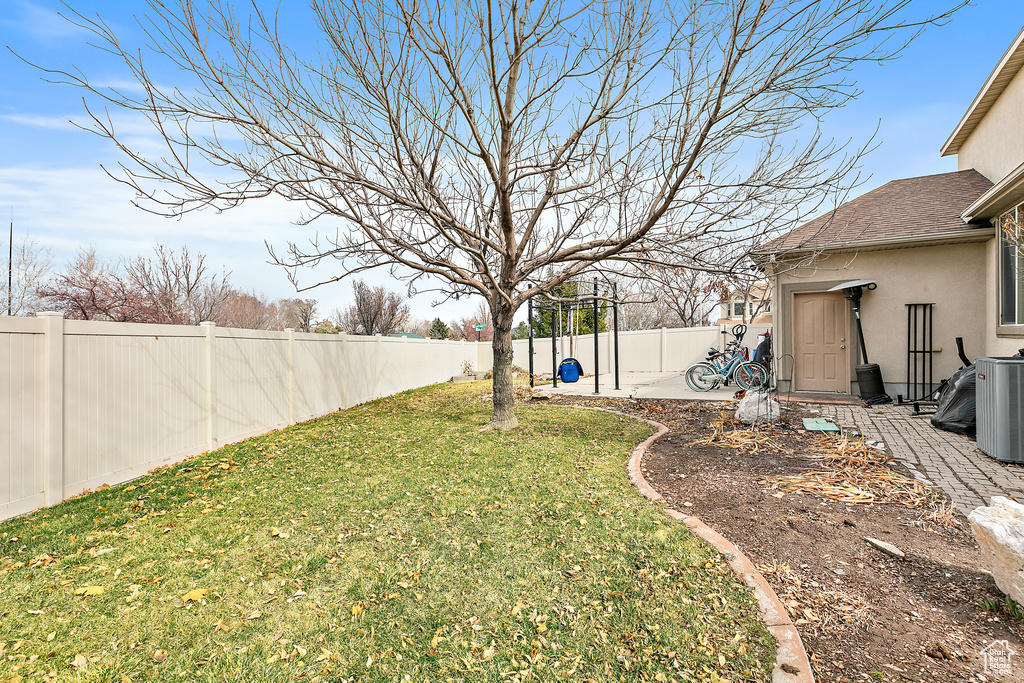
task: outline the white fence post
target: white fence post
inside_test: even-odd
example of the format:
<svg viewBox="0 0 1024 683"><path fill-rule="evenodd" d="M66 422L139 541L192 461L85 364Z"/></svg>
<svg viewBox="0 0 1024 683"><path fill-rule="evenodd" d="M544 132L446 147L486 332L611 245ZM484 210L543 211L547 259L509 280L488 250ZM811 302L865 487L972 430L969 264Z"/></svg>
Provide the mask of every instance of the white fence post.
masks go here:
<svg viewBox="0 0 1024 683"><path fill-rule="evenodd" d="M216 431L216 399L214 351L216 336L216 326L214 322L205 321L200 323L200 327L204 329L204 370L205 392L205 411L206 425L205 430L206 450L211 451L218 447Z"/></svg>
<svg viewBox="0 0 1024 683"><path fill-rule="evenodd" d="M286 328L287 336L287 347L286 351L287 369L287 377L288 425L295 425L294 399L295 387L294 354L294 336L295 332L294 328Z"/></svg>
<svg viewBox="0 0 1024 683"><path fill-rule="evenodd" d="M660 329L660 371L665 373L667 365L667 330L663 325Z"/></svg>
<svg viewBox="0 0 1024 683"><path fill-rule="evenodd" d="M380 390L381 384L381 368L382 346L382 335L378 333L376 336L376 363L375 386L375 398L380 398L381 396Z"/></svg>
<svg viewBox="0 0 1024 683"><path fill-rule="evenodd" d="M345 389L346 377L345 366L347 361L346 356L346 333L343 331L339 333L340 337L340 344L339 379L340 409L344 409L347 407L346 400L346 387Z"/></svg>
<svg viewBox="0 0 1024 683"><path fill-rule="evenodd" d="M64 323L63 314L56 312L43 312L36 315L42 319L44 328L44 411L43 446L43 483L44 505L51 506L64 500L63 396L64 382Z"/></svg>

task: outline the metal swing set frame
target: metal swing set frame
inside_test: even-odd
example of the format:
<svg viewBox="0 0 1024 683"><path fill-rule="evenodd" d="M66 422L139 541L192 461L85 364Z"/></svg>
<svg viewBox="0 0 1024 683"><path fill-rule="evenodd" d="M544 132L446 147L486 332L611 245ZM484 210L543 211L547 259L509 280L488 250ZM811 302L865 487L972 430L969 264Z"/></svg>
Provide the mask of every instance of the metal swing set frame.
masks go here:
<svg viewBox="0 0 1024 683"><path fill-rule="evenodd" d="M594 394L600 394L600 352L598 322L600 301L611 302L613 325L613 348L615 389L620 390L618 304L617 289L615 284L611 283L611 297L602 297L599 292L598 279L594 277L592 294L580 295L577 287L577 294L569 298L558 298L547 303L535 305L532 299L528 300L529 355L529 366L530 386L534 387L534 343L533 316L535 309L542 317L545 312L551 312L551 341L552 377L553 387L558 387L558 340L560 336L562 302L568 303L579 312L587 302L591 302L593 309L594 329L593 333L594 347L594 377L595 385Z"/></svg>

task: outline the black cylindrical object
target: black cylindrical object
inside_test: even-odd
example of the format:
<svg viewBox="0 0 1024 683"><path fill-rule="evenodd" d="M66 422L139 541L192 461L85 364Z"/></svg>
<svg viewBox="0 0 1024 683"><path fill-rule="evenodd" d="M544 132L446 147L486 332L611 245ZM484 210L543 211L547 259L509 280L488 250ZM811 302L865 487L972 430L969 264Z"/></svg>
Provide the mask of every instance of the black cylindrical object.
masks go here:
<svg viewBox="0 0 1024 683"><path fill-rule="evenodd" d="M862 399L866 400L878 396L885 396L885 391L884 384L879 365L874 363L869 363L856 366L856 372L860 395Z"/></svg>
<svg viewBox="0 0 1024 683"><path fill-rule="evenodd" d="M534 387L534 346L533 323L534 323L533 314L532 298L528 300L528 320L529 350L528 354L529 360L529 383L531 388Z"/></svg>

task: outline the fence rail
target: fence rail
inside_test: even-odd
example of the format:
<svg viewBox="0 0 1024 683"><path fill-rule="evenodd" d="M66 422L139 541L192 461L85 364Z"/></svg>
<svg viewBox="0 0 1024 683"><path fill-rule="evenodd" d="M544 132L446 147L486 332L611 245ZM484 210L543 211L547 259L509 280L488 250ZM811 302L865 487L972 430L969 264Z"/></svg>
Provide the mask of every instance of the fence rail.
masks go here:
<svg viewBox="0 0 1024 683"><path fill-rule="evenodd" d="M448 380L468 362L479 370L492 367L490 343L464 342L229 329L205 323L197 327L65 320L57 313L43 313L34 318L0 317L0 374L7 389L0 388L0 520L31 511L104 484L114 485L137 477L152 469L242 439L395 393ZM623 372L680 371L702 357L708 346L722 344L722 331L716 327L620 332L620 366ZM594 370L593 336L557 339L559 361L572 351L588 373ZM550 371L550 338L535 342L535 373ZM599 334L600 372L613 369L611 334ZM528 367L527 340L514 341L515 364ZM747 342L761 329L752 327Z"/></svg>

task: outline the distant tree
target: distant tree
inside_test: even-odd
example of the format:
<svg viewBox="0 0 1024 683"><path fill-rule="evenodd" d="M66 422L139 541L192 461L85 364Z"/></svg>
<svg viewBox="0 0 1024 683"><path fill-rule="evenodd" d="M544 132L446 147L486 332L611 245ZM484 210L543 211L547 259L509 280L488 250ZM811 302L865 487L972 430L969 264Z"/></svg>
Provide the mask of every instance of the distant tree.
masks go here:
<svg viewBox="0 0 1024 683"><path fill-rule="evenodd" d="M640 281L636 299L653 299L652 306L661 319L658 325L669 327L693 327L711 324L716 306L726 291L726 282L723 276L715 275L696 269L677 267L651 267L644 269L644 278Z"/></svg>
<svg viewBox="0 0 1024 683"><path fill-rule="evenodd" d="M447 326L440 318L436 318L431 325L429 332L429 337L436 339L448 339L450 336L450 332Z"/></svg>
<svg viewBox="0 0 1024 683"><path fill-rule="evenodd" d="M293 329L304 332L311 332L317 312L317 301L312 299L299 299L282 299L276 303L276 329Z"/></svg>
<svg viewBox="0 0 1024 683"><path fill-rule="evenodd" d="M512 340L528 339L529 335L529 327L526 322L520 322L517 326L513 328L512 335Z"/></svg>
<svg viewBox="0 0 1024 683"><path fill-rule="evenodd" d="M628 301L618 306L618 322L620 331L646 330L655 329L666 325L665 307L660 301L632 301ZM631 293L627 292L627 297Z"/></svg>
<svg viewBox="0 0 1024 683"><path fill-rule="evenodd" d="M147 321L169 324L194 325L214 319L218 308L228 297L231 291L226 273L217 274L210 271L206 264L206 256L198 251L194 256L186 245L177 250L158 243L151 256L137 256L126 261L124 265L128 278L134 286L143 291L156 315L156 319Z"/></svg>
<svg viewBox="0 0 1024 683"><path fill-rule="evenodd" d="M277 319L276 304L270 302L256 292L244 292L232 289L217 308L211 320L219 326L246 329L273 329Z"/></svg>
<svg viewBox="0 0 1024 683"><path fill-rule="evenodd" d="M316 323L312 330L314 333L323 334L340 334L343 330L328 319L322 319Z"/></svg>
<svg viewBox="0 0 1024 683"><path fill-rule="evenodd" d="M10 314L15 316L32 314L40 310L42 299L40 295L40 288L48 275L52 262L52 255L49 249L41 246L26 233L11 249L11 244L3 245L9 248L3 250L3 256L10 258L10 263L4 263L10 267L10 272L4 272L0 278L0 315L7 314L10 308ZM10 275L11 288L8 292L8 275Z"/></svg>
<svg viewBox="0 0 1024 683"><path fill-rule="evenodd" d="M553 300L538 299L545 307L554 306L556 311L555 318L556 326L562 335L575 335L592 334L594 330L594 311L592 301L585 298L592 295L589 284L579 285L575 282L566 282L552 293ZM540 311L535 305L532 323L535 337L552 337L552 314L550 310ZM597 318L598 332L607 332L607 320L609 309L607 301L599 301Z"/></svg>
<svg viewBox="0 0 1024 683"><path fill-rule="evenodd" d="M107 320L119 322L159 322L159 312L153 306L148 294L131 281L118 274L116 268L98 257L94 247L78 250L75 257L68 262L63 271L57 274L39 288L39 294L45 303L45 307L61 311L66 318L85 320Z"/></svg>
<svg viewBox="0 0 1024 683"><path fill-rule="evenodd" d="M409 316L404 324L396 331L410 333L418 335L422 337L430 337L431 321L428 319L422 319Z"/></svg>
<svg viewBox="0 0 1024 683"><path fill-rule="evenodd" d="M353 284L354 302L337 316L335 322L348 333L366 335L388 335L398 332L408 318L409 308L404 295L389 290L382 285L374 286L368 285L362 280L356 280Z"/></svg>
<svg viewBox="0 0 1024 683"><path fill-rule="evenodd" d="M493 323L490 310L485 302L481 302L473 315L452 322L450 326L454 337L474 341L478 340L478 333L473 325L484 324L485 328L480 331L479 341L493 341Z"/></svg>

